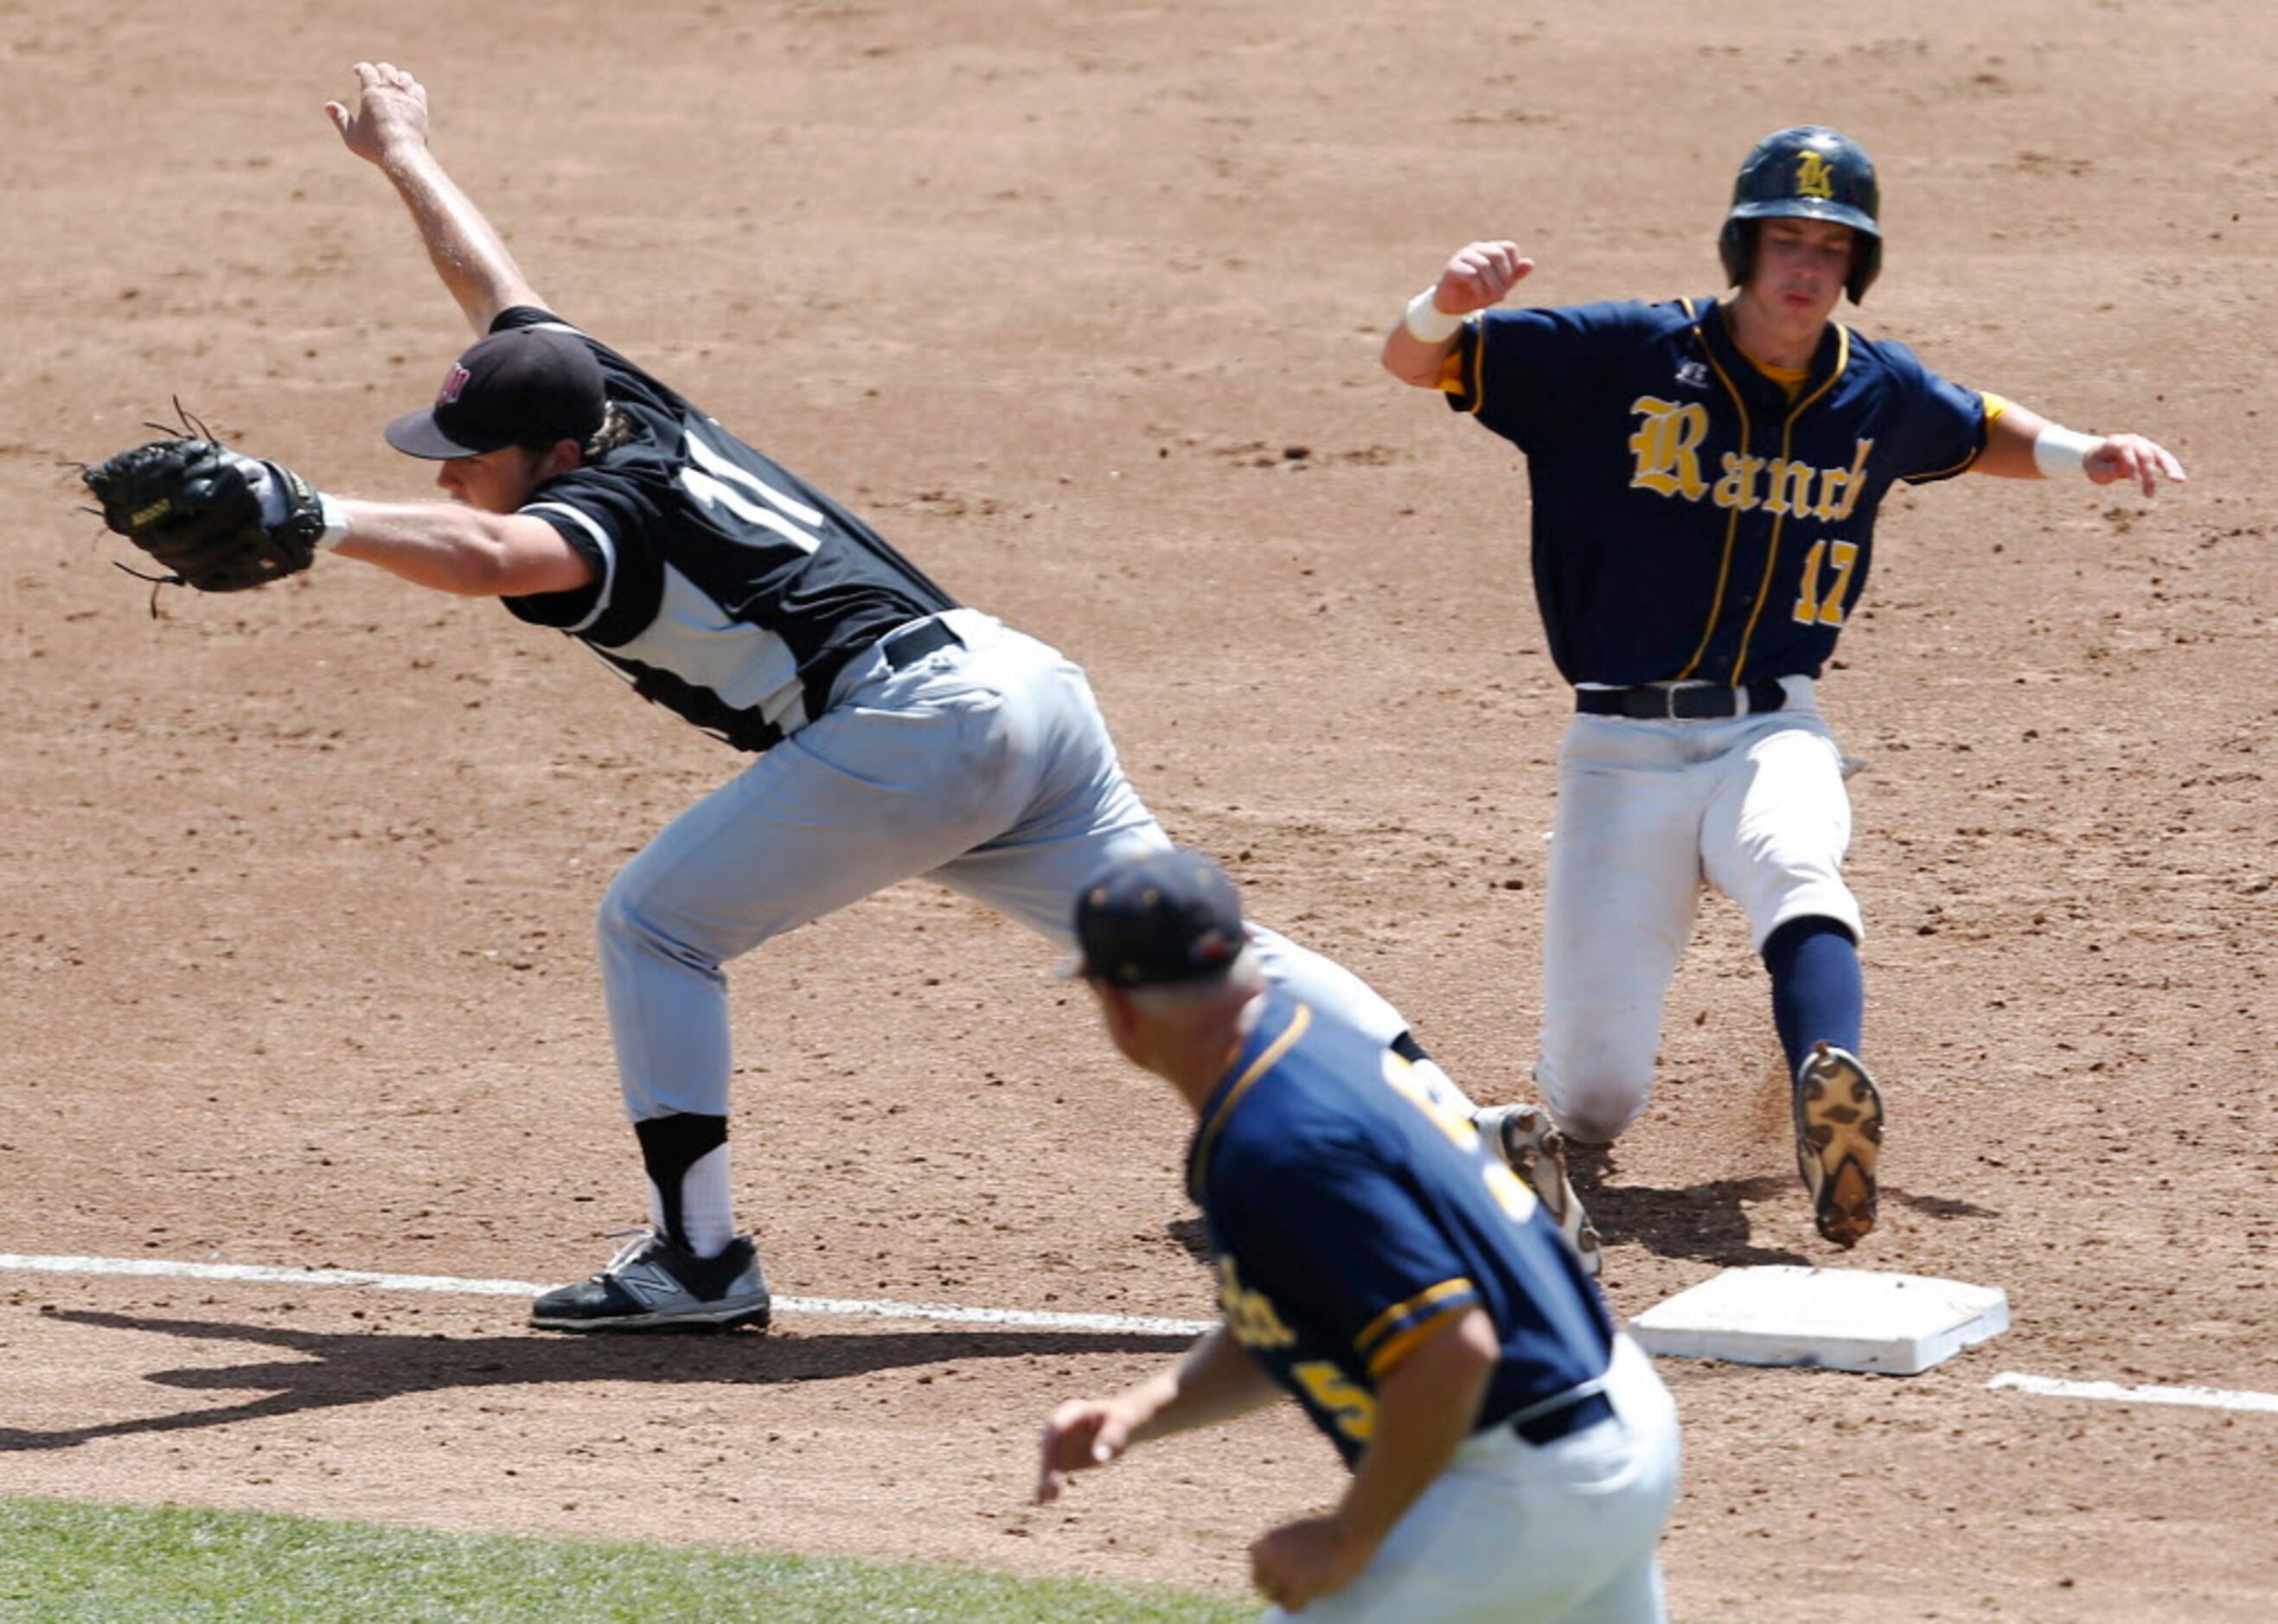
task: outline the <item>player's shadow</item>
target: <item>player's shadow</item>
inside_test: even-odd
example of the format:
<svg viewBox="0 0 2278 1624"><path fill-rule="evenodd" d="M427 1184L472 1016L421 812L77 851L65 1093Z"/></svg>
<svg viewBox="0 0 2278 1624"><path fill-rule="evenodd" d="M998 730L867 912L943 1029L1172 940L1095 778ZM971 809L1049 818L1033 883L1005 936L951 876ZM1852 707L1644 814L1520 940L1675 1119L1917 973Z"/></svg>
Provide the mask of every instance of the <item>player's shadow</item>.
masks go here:
<svg viewBox="0 0 2278 1624"><path fill-rule="evenodd" d="M1731 1178L1673 1188L1606 1182L1610 1165L1601 1157L1573 1156L1570 1162L1571 1180L1607 1247L1636 1242L1655 1254L1736 1266L1810 1263L1813 1260L1796 1251L1756 1243L1748 1205L1768 1200L1794 1183L1769 1177Z"/></svg>
<svg viewBox="0 0 2278 1624"><path fill-rule="evenodd" d="M1019 1330L912 1331L799 1336L728 1332L663 1336L562 1337L546 1334L452 1338L428 1334L345 1333L80 1310L51 1310L44 1318L102 1328L281 1350L290 1357L152 1372L143 1379L172 1389L262 1392L240 1402L54 1430L0 1427L0 1452L70 1448L98 1438L185 1430L372 1402L423 1392L562 1383L650 1383L675 1387L714 1384L771 1384L830 1380L891 1369L998 1359L1094 1353L1176 1353L1191 1346L1190 1337Z"/></svg>
<svg viewBox="0 0 2278 1624"><path fill-rule="evenodd" d="M1607 1246L1636 1241L1657 1255L1684 1258L1732 1267L1764 1265L1816 1266L1829 1262L1825 1255L1757 1243L1752 1204L1768 1203L1770 1210L1791 1216L1803 1235L1812 1231L1808 1203L1800 1179L1772 1175L1731 1178L1673 1188L1609 1182L1615 1165L1603 1148L1577 1147L1570 1154L1570 1178ZM1940 1219L1995 1217L1996 1211L1950 1198L1910 1195L1884 1184L1880 1193L1885 1209L1897 1203Z"/></svg>
<svg viewBox="0 0 2278 1624"><path fill-rule="evenodd" d="M1208 1268L1212 1264L1206 1222L1198 1216L1173 1220L1166 1225L1166 1232L1193 1261Z"/></svg>

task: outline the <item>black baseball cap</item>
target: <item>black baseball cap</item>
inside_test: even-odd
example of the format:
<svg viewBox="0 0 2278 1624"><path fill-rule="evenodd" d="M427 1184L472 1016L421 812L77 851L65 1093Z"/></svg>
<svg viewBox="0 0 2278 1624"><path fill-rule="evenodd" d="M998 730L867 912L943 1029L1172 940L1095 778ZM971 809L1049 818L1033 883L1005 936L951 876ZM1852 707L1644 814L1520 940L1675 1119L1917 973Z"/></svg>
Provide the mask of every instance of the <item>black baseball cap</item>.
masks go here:
<svg viewBox="0 0 2278 1624"><path fill-rule="evenodd" d="M1248 940L1238 891L1222 866L1190 848L1173 847L1127 853L1105 865L1080 892L1074 916L1079 954L1070 973L1125 987L1195 982L1221 977L1239 956Z"/></svg>
<svg viewBox="0 0 2278 1624"><path fill-rule="evenodd" d="M468 348L451 367L432 406L398 416L387 424L384 435L394 449L432 461L480 454L511 445L539 446L569 438L582 444L601 428L608 405L600 366L583 339L566 331L521 326L493 333Z"/></svg>

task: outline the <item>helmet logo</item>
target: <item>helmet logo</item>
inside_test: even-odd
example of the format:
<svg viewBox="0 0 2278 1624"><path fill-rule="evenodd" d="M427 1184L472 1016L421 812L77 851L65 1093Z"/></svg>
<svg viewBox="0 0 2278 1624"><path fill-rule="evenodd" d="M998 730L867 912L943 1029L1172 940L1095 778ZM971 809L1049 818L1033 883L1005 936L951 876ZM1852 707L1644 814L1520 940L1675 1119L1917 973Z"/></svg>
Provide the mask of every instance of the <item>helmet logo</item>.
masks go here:
<svg viewBox="0 0 2278 1624"><path fill-rule="evenodd" d="M1796 179L1797 195L1832 200L1834 194L1832 172L1825 157L1818 152L1805 150L1799 155Z"/></svg>

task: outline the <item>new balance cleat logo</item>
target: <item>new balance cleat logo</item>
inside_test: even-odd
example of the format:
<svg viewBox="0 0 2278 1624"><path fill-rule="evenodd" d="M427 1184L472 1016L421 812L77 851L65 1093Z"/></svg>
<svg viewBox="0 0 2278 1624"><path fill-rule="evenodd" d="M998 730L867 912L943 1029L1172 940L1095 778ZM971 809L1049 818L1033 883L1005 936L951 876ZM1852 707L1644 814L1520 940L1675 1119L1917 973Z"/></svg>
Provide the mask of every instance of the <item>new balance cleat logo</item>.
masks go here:
<svg viewBox="0 0 2278 1624"><path fill-rule="evenodd" d="M717 1329L750 1325L764 1328L771 1313L771 1300L752 1239L738 1236L715 1258L699 1258L660 1235L640 1231L607 1268L586 1281L547 1292L534 1301L530 1322L536 1328L576 1331Z"/></svg>

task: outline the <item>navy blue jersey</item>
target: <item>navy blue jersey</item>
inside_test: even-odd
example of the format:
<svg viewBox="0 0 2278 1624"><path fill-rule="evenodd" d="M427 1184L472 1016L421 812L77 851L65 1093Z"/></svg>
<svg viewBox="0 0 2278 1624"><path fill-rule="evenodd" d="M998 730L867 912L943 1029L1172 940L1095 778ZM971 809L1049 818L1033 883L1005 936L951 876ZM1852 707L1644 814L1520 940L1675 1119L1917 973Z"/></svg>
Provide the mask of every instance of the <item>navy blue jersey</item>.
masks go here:
<svg viewBox="0 0 2278 1624"><path fill-rule="evenodd" d="M1227 1330L1353 1461L1372 1435L1377 1382L1428 1329L1469 1306L1482 1308L1498 1329L1504 1353L1481 1407L1482 1427L1605 1374L1613 1330L1594 1287L1534 1195L1487 1147L1461 1104L1440 1094L1409 1063L1377 1041L1277 988L1224 1079L1205 1103L1189 1155L1188 1186L1206 1216Z"/></svg>
<svg viewBox="0 0 2278 1624"><path fill-rule="evenodd" d="M1713 300L1489 311L1466 324L1450 363L1449 400L1525 453L1533 501L1533 573L1552 658L1567 681L1622 686L1686 679L1735 686L1757 678L1819 675L1869 575L1874 519L1892 482L1938 480L1967 470L1984 446L1984 399L1930 372L1903 344L1868 339L1832 322L1793 400L1739 351Z"/></svg>
<svg viewBox="0 0 2278 1624"><path fill-rule="evenodd" d="M550 522L593 565L594 580L576 591L504 599L516 616L577 637L632 682L638 691L707 732L748 751L764 751L826 709L831 681L849 658L907 621L956 606L952 599L855 516L723 429L686 400L607 347L579 333L600 362L608 400L638 428L633 441L538 487L521 511ZM521 306L500 314L492 331L543 324L574 332L546 310Z"/></svg>

